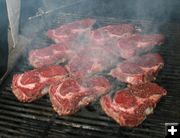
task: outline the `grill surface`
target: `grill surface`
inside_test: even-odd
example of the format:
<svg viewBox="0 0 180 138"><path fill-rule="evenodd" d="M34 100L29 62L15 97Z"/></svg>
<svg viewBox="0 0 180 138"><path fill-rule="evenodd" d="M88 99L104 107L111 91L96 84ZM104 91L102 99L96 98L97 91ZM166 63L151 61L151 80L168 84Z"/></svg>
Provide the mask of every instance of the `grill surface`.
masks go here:
<svg viewBox="0 0 180 138"><path fill-rule="evenodd" d="M180 52L180 24L168 23L157 23L149 21L124 20L112 18L105 18L95 17L98 22L97 26L101 26L105 24L113 23L126 22L132 23L144 28L145 32L154 32L159 31L165 35L167 40L165 44L158 51L163 57L165 61L165 66L158 76L157 80L156 82L166 89L168 92L167 96L163 97L155 109L154 114L149 116L138 128L122 128L111 119L104 114L100 107L98 101L87 107L83 108L78 112L72 116L60 117L53 111L48 95L35 102L26 104L18 102L14 95L12 93L10 88L12 76L15 73L22 72L32 68L28 65L27 58L27 51L32 48L45 46L51 42L46 38L45 33L49 28L55 27L59 24L62 24L69 21L87 17L83 17L67 14L59 14L57 15L52 16L48 15L29 22L29 28L31 29L32 23L36 23L40 30L37 32L34 31L28 32L33 39L32 43L18 61L12 72L0 89L0 137L20 137L24 138L31 137L47 137L51 138L58 137L69 137L67 138L76 137L96 137L100 138L109 137L113 138L122 137L134 137L141 138L154 137L158 138L165 136L164 122L180 122L180 107L179 109L180 101ZM112 80L111 83L119 83ZM40 27L38 24L43 22ZM57 16L55 20L53 16ZM158 30L154 29L158 26ZM123 87L123 85L119 85L119 87Z"/></svg>

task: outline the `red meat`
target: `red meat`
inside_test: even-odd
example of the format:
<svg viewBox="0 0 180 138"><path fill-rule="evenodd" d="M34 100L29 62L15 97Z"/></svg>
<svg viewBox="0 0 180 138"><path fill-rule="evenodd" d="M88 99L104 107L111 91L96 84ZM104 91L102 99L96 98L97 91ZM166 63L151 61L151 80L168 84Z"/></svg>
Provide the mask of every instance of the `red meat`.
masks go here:
<svg viewBox="0 0 180 138"><path fill-rule="evenodd" d="M167 94L166 90L154 83L145 83L147 84L142 84L134 86L121 90L117 91L113 97L109 95L102 96L100 101L102 109L104 110L106 114L115 120L120 126L133 127L138 126L145 119L147 115L153 113L153 109L155 108L157 103L160 99L163 96Z"/></svg>
<svg viewBox="0 0 180 138"><path fill-rule="evenodd" d="M92 26L95 22L95 20L93 19L84 19L82 20L74 21L74 22L62 25L59 27L55 29L48 30L48 34L47 32L48 37L55 41L57 43L61 42L65 42L69 41L72 42L78 38L79 37L83 36L87 34L88 34L89 36L90 30Z"/></svg>
<svg viewBox="0 0 180 138"><path fill-rule="evenodd" d="M74 113L80 109L80 107L85 106L96 100L97 98L103 94L107 93L110 88L110 84L109 84L108 80L103 77L94 77L87 80L84 80L80 82L74 79L70 78L68 78L61 83L54 85L51 86L49 92L52 105L55 111L60 115L69 115Z"/></svg>
<svg viewBox="0 0 180 138"><path fill-rule="evenodd" d="M160 69L164 66L164 63L162 57L158 54L148 54L141 56L142 57L137 56L124 61L116 66L116 68L112 69L110 73L110 75L114 77L123 82L124 82L135 85L135 84L144 83L146 82L155 80L155 78Z"/></svg>
<svg viewBox="0 0 180 138"><path fill-rule="evenodd" d="M70 50L69 46L65 45L67 44L60 43L58 44L53 44L47 47L38 49L31 50L29 53L29 62L33 67L38 68L49 65L62 63L69 59L73 54L74 56L74 51L72 50Z"/></svg>
<svg viewBox="0 0 180 138"><path fill-rule="evenodd" d="M65 68L60 66L48 66L50 67L39 68L41 69L36 69L20 74L16 74L13 76L12 85L12 90L14 94L18 99L19 101L24 102L30 102L35 100L41 97L46 94L47 94L49 85L52 84L60 82L66 77L67 77L68 74Z"/></svg>
<svg viewBox="0 0 180 138"><path fill-rule="evenodd" d="M112 65L116 62L116 57L107 50L99 47L93 47L91 48L87 48L82 50L75 56L70 60L67 66L67 68L71 75L77 78L81 78L89 76L98 72L100 72L106 69Z"/></svg>
<svg viewBox="0 0 180 138"><path fill-rule="evenodd" d="M111 42L117 39L121 38L125 38L131 36L135 31L135 27L133 25L129 24L118 24L116 25L108 25L97 29L92 31L91 34L91 39L92 41L102 45L105 43L107 43L108 41L112 41Z"/></svg>
<svg viewBox="0 0 180 138"><path fill-rule="evenodd" d="M117 43L116 48L114 48L117 53L118 51L119 56L125 59L127 59L140 54L141 53L147 52L151 50L154 46L159 45L161 45L164 41L164 36L160 34L144 35L139 34L135 34L129 37L119 39Z"/></svg>

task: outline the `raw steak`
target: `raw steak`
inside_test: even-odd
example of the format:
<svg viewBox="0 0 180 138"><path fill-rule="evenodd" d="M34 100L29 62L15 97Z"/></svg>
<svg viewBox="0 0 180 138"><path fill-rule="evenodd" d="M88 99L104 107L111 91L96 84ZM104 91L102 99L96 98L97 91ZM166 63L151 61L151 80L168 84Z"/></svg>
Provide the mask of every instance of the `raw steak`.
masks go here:
<svg viewBox="0 0 180 138"><path fill-rule="evenodd" d="M66 42L70 41L72 42L78 38L78 37L82 37L83 35L83 37L87 34L89 35L91 29L93 24L95 23L95 20L93 19L82 19L84 20L74 21L74 22L62 25L59 27L55 29L48 30L48 34L47 32L48 37L55 41L57 43L62 42Z"/></svg>
<svg viewBox="0 0 180 138"><path fill-rule="evenodd" d="M105 49L98 47L93 47L91 48L87 48L82 50L75 56L70 60L67 66L66 66L71 75L75 77L76 78L80 78L87 77L95 73L102 71L106 69L112 65L116 62L116 59L113 54L112 56L110 52Z"/></svg>
<svg viewBox="0 0 180 138"><path fill-rule="evenodd" d="M38 49L31 50L29 53L29 62L33 67L38 68L49 65L62 63L64 62L71 57L74 53L74 51L70 50L69 46L63 43L58 43L60 44L53 44L47 47Z"/></svg>
<svg viewBox="0 0 180 138"><path fill-rule="evenodd" d="M124 61L116 66L116 68L112 69L110 73L110 75L114 77L123 82L124 82L135 85L135 84L144 83L146 82L155 80L155 78L160 69L164 66L164 63L162 57L158 54L148 54L141 56L142 57L137 56Z"/></svg>
<svg viewBox="0 0 180 138"><path fill-rule="evenodd" d="M142 123L146 116L152 113L153 113L153 109L155 108L157 103L160 99L163 96L167 94L166 90L154 83L145 83L147 84L142 84L134 86L121 90L117 91L113 97L109 95L102 96L100 101L102 109L104 110L106 114L112 118L118 123L121 125L119 126L133 127L137 126L141 123Z"/></svg>
<svg viewBox="0 0 180 138"><path fill-rule="evenodd" d="M125 59L127 59L133 56L139 55L141 53L150 51L153 47L157 45L161 45L164 41L164 36L160 34L143 35L139 34L135 34L129 37L119 39L117 44L115 49L114 50L119 53L119 56Z"/></svg>
<svg viewBox="0 0 180 138"><path fill-rule="evenodd" d="M115 40L117 39L131 36L135 31L135 27L133 25L129 24L118 24L116 25L109 25L99 28L95 30L91 31L91 40L96 42L96 43L100 44L104 45L102 44L109 42L107 41L111 41L112 42L115 38Z"/></svg>
<svg viewBox="0 0 180 138"><path fill-rule="evenodd" d="M88 80L84 80L80 82L74 79L70 78L68 78L61 83L54 85L51 86L49 92L52 105L55 111L60 115L69 115L74 113L80 109L80 107L85 106L91 103L97 99L97 97L101 96L103 94L107 93L110 88L110 84L109 84L108 80L103 77L93 77Z"/></svg>
<svg viewBox="0 0 180 138"><path fill-rule="evenodd" d="M16 74L13 76L12 85L12 90L14 94L18 99L19 101L24 102L30 102L35 100L41 97L46 94L47 94L49 85L52 84L60 82L65 78L68 74L65 68L60 66L48 66L50 67L39 68L41 69L36 69L20 74Z"/></svg>

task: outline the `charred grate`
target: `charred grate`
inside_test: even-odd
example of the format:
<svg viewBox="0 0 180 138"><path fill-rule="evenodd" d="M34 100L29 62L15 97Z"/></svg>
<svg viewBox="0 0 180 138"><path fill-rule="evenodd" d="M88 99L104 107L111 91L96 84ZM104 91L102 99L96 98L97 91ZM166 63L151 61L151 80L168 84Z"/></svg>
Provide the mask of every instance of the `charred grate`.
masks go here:
<svg viewBox="0 0 180 138"><path fill-rule="evenodd" d="M31 69L27 61L27 53L29 49L23 54L19 60L17 65L7 79L1 88L0 97L0 137L20 137L24 138L31 137L50 137L48 138L61 137L70 138L72 137L77 138L85 136L88 137L95 137L100 138L109 137L113 138L124 137L130 138L133 137L141 138L152 137L160 138L164 137L164 122L180 122L180 107L179 109L180 101L180 59L179 61L180 53L180 24L168 23L155 23L148 21L124 20L112 18L95 17L98 22L97 26L101 26L112 23L127 22L133 23L145 29L146 32L156 32L152 28L158 26L160 32L166 35L167 41L158 51L163 57L165 61L165 66L158 76L157 83L167 89L168 95L162 99L155 110L154 114L149 116L139 127L131 129L129 128L122 128L111 119L104 114L101 109L98 102L94 103L87 107L83 108L78 112L72 116L60 117L53 111L48 95L35 102L27 104L19 103L13 94L12 94L10 86L13 73L16 73ZM86 17L68 14L58 14L56 19L51 20L51 16L47 15L39 19L39 18L29 22L29 26L34 22L41 22L48 18L50 22L45 22L40 32L30 32L34 38L30 48L41 47L48 45L51 42L46 38L45 33L48 28L53 28L57 26L57 24Z"/></svg>

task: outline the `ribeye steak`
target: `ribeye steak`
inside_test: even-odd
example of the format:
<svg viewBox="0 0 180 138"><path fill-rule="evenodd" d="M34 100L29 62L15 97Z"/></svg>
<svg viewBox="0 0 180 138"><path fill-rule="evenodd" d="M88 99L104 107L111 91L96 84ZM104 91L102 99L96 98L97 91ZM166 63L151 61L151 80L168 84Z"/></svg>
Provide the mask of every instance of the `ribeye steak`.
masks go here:
<svg viewBox="0 0 180 138"><path fill-rule="evenodd" d="M116 68L112 69L110 73L110 75L114 77L123 82L125 82L130 84L134 84L144 83L146 82L155 80L155 78L160 69L164 66L164 63L162 57L158 54L153 54L149 53L151 54L145 54L147 55L133 57L124 61L116 66Z"/></svg>
<svg viewBox="0 0 180 138"><path fill-rule="evenodd" d="M91 29L93 24L95 23L95 20L93 19L82 19L84 20L80 20L69 23L62 25L59 27L55 29L48 30L48 34L47 32L48 37L55 41L56 43L63 42L71 41L72 42L78 38L79 37L86 35L86 34L89 35Z"/></svg>
<svg viewBox="0 0 180 138"><path fill-rule="evenodd" d="M67 77L68 74L65 68L60 66L48 66L50 67L46 67L38 69L31 70L21 74L17 74L13 76L12 85L12 90L14 94L18 99L19 101L24 102L30 102L35 100L41 97L46 94L47 94L49 85L52 84L60 82L66 77Z"/></svg>
<svg viewBox="0 0 180 138"><path fill-rule="evenodd" d="M92 39L98 42L100 44L105 42L103 41L107 41L111 39L112 40L114 39L125 38L132 35L135 31L135 27L131 24L117 24L115 25L109 25L102 27L99 28L92 31L91 32L91 39Z"/></svg>
<svg viewBox="0 0 180 138"><path fill-rule="evenodd" d="M112 118L118 123L121 125L119 126L133 127L137 126L145 119L147 115L153 113L153 109L155 108L157 103L162 96L166 95L166 90L154 83L145 83L147 84L142 84L134 86L121 90L117 91L114 96L106 95L102 97L101 97L100 101L102 109L104 110L106 114Z"/></svg>
<svg viewBox="0 0 180 138"><path fill-rule="evenodd" d="M160 34L143 35L139 34L135 34L128 37L122 38L118 40L116 47L114 48L116 52L118 52L120 57L127 59L133 56L140 55L138 54L146 52L150 51L153 47L157 45L161 45L164 41L164 36Z"/></svg>
<svg viewBox="0 0 180 138"><path fill-rule="evenodd" d="M63 82L58 84L54 85L51 86L49 92L52 105L55 111L60 115L69 115L74 113L80 109L80 107L85 106L94 101L100 96L103 94L105 94L110 89L110 85L108 81L108 80L103 77L94 77L92 78L87 79L89 80L77 81L76 79L70 78L65 79Z"/></svg>
<svg viewBox="0 0 180 138"><path fill-rule="evenodd" d="M69 46L63 43L58 43L60 44L53 44L47 47L38 49L31 50L29 53L29 62L33 67L38 68L45 66L47 66L49 65L62 63L68 60L74 53L74 51L69 48Z"/></svg>

